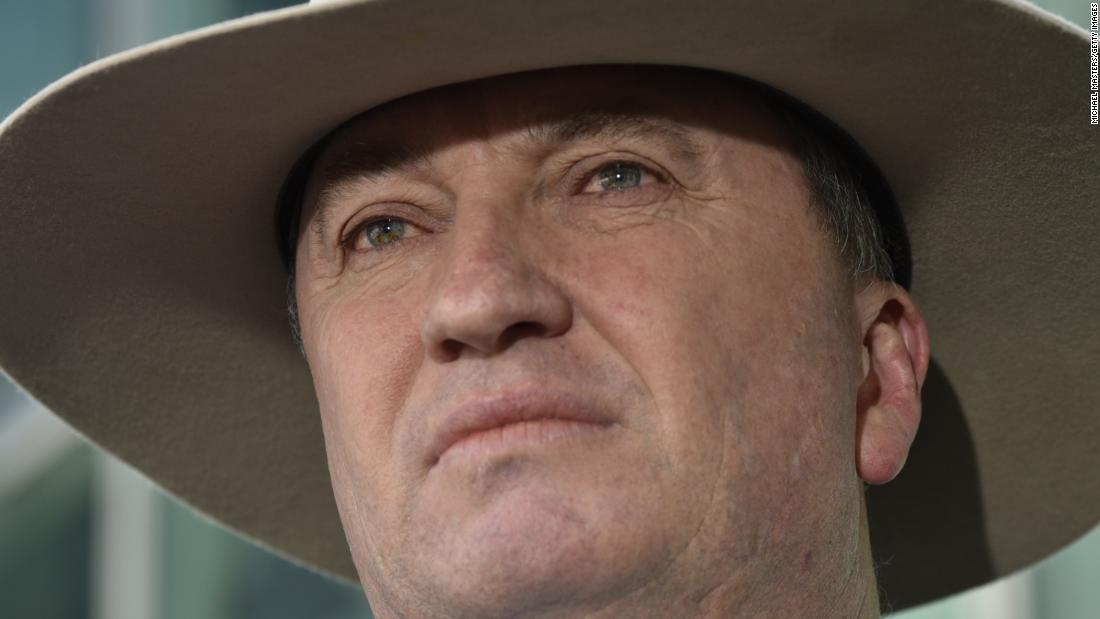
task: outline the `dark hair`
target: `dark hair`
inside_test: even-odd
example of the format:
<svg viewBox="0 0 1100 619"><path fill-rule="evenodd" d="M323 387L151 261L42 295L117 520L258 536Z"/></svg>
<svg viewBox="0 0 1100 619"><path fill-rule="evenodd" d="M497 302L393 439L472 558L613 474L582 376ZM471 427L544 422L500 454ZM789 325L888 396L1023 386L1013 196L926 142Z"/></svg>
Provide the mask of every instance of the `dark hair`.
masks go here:
<svg viewBox="0 0 1100 619"><path fill-rule="evenodd" d="M761 95L762 101L787 129L794 142L812 198L812 207L824 231L831 236L835 250L855 284L860 285L878 281L892 281L909 290L911 280L911 255L905 225L893 195L879 170L854 139L825 117L789 95L761 83L741 77L705 71L744 83ZM286 290L288 315L292 336L300 351L304 354L297 314L294 255L299 233L299 222L307 178L315 161L330 139L345 124L331 131L306 151L292 168L279 195L276 212L277 243L288 274Z"/></svg>
<svg viewBox="0 0 1100 619"><path fill-rule="evenodd" d="M908 290L911 284L912 269L910 247L904 221L893 194L879 169L852 137L819 113L782 92L758 84L766 101L794 140L815 211L854 283L865 284L874 281L893 281Z"/></svg>

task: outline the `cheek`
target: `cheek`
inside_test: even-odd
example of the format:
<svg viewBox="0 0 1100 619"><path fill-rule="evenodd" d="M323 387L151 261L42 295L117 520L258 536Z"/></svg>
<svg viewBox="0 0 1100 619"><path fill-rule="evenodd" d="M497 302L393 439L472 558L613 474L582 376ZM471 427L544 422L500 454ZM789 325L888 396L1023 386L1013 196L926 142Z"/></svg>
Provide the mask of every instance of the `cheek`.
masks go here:
<svg viewBox="0 0 1100 619"><path fill-rule="evenodd" d="M719 325L714 293L714 274L706 268L706 258L690 231L669 229L667 223L634 229L568 253L577 260L567 271L578 275L569 284L581 320L596 332L595 340L618 357L618 363L632 370L653 404L653 413L630 418L671 477L678 480L680 493L690 488L704 497L680 496L681 500L698 508L719 473L729 395L736 383L736 372L723 362L721 340L715 337Z"/></svg>
<svg viewBox="0 0 1100 619"><path fill-rule="evenodd" d="M303 317L303 335L325 431L327 450L341 449L349 475L368 485L373 477L380 477L395 461L395 416L406 396L420 358L419 334L412 324L412 295L395 295L384 303L372 301L369 288L337 290L312 302L310 315ZM375 309L384 306L385 312Z"/></svg>
<svg viewBox="0 0 1100 619"><path fill-rule="evenodd" d="M785 212L782 199L753 208L750 195L737 199L751 206L738 209L714 201L700 206L690 224L674 221L629 232L599 246L576 252L586 262L585 280L574 285L579 306L593 326L638 373L653 394L660 414L657 422L666 447L696 467L715 467L715 451L726 450L725 469L718 474L741 482L741 493L769 492L778 485L760 483L767 478L788 489L811 484L810 478L824 470L841 480L851 467L854 431L849 432L848 411L853 413L848 334L844 328L843 289L826 237L796 209L800 204L794 198ZM772 495L759 500L786 501L791 497Z"/></svg>
<svg viewBox="0 0 1100 619"><path fill-rule="evenodd" d="M738 468L729 491L749 500L742 503L765 507L755 513L768 515L760 530L765 544L785 544L784 538L803 539L832 535L827 531L855 500L854 437L856 342L847 325L850 310L844 303L845 286L824 236L815 228L779 220L771 225L762 223L742 244L741 268L730 269L725 275L736 284L726 287L716 306L726 308L724 359L740 375L731 418L731 433L738 439L732 458Z"/></svg>

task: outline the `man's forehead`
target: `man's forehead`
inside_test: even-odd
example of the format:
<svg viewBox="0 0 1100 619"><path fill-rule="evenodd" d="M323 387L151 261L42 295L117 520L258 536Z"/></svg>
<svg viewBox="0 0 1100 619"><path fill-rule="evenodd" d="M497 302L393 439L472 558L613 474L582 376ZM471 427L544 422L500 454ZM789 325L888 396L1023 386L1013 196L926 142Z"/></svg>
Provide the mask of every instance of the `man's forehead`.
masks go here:
<svg viewBox="0 0 1100 619"><path fill-rule="evenodd" d="M592 137L635 137L648 134L666 139L674 151L689 157L701 148L692 138L692 129L704 128L743 135L756 141L775 141L777 136L762 98L752 85L732 76L697 69L633 65L573 67L528 72L461 83L409 95L363 113L333 133L310 176L313 198L340 190L341 183L350 179L360 180L426 162L428 155L450 144L510 135L534 146L552 145Z"/></svg>
<svg viewBox="0 0 1100 619"><path fill-rule="evenodd" d="M595 110L613 112L672 116L681 122L703 121L712 115L716 104L733 107L753 97L752 89L742 80L723 74L691 68L628 65L556 68L494 77L445 86L409 95L367 111L347 126L369 131L376 136L423 133L434 135L444 131L466 131L492 134L554 122L570 116Z"/></svg>
<svg viewBox="0 0 1100 619"><path fill-rule="evenodd" d="M454 143L491 139L510 144L519 155L526 150L537 152L543 149L580 140L597 138L620 139L652 137L659 138L669 145L670 152L679 158L699 155L703 147L692 136L687 126L667 116L637 106L593 105L557 115L532 118L516 127L493 130L464 127L460 116L450 118L447 124L436 125L436 131L423 132L414 127L407 131L382 123L376 130L366 127L350 132L342 139L335 142L327 152L318 175L322 189L329 189L349 179L368 179L408 167L427 166L431 155Z"/></svg>

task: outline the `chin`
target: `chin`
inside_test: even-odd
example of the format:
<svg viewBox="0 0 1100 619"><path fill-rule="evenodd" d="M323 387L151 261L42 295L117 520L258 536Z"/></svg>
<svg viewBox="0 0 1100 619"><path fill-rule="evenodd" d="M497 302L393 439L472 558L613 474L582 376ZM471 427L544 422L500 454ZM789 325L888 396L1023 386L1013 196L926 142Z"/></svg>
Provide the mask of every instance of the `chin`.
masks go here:
<svg viewBox="0 0 1100 619"><path fill-rule="evenodd" d="M428 581L439 583L435 589L445 607L466 609L471 617L513 617L542 607L562 605L564 599L574 601L578 608L599 604L602 599L630 589L630 583L659 564L640 557L638 531L622 526L623 514L616 514L613 510L599 511L596 505L548 489L516 488L497 496L490 505L435 535L433 543L422 546L439 550L424 558L421 572Z"/></svg>

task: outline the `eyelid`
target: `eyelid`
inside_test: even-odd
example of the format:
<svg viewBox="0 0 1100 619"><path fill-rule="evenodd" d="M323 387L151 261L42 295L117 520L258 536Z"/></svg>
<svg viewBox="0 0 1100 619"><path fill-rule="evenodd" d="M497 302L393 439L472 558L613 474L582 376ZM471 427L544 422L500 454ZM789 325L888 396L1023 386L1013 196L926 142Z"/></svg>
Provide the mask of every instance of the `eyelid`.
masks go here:
<svg viewBox="0 0 1100 619"><path fill-rule="evenodd" d="M330 233L336 237L337 247L342 246L356 228L372 218L390 216L415 224L425 230L432 230L449 222L453 215L450 211L451 196L436 184L420 179L401 176L379 181L365 182L352 187L340 198L341 202L331 213Z"/></svg>

